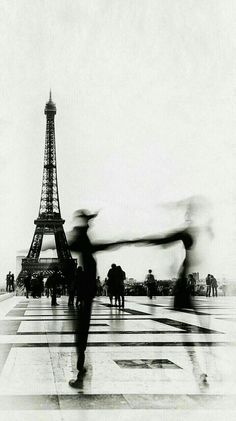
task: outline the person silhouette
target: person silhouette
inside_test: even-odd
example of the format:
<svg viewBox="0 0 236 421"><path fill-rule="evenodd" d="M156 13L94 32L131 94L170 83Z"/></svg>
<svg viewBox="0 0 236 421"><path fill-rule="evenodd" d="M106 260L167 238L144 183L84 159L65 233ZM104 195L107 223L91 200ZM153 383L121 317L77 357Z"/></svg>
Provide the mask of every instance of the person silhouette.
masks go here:
<svg viewBox="0 0 236 421"><path fill-rule="evenodd" d="M78 288L78 292L80 305L77 308L77 315L73 314L74 318L74 326L77 355L77 369L78 371L77 378L69 380L69 386L76 388L81 386L81 380L86 372L84 366L85 358L91 315L93 298L96 296L96 289L97 267L95 258L93 257L94 249L91 243L88 235L89 221L97 216L97 214L88 214L87 211L82 210L80 211L76 211L74 215L78 225L75 225L72 231L71 241L69 240L70 251L79 252L83 269L83 281ZM80 276L81 276L81 270L79 270Z"/></svg>
<svg viewBox="0 0 236 421"><path fill-rule="evenodd" d="M202 219L201 211L205 212L205 205L204 198L193 197L195 198L189 198L185 203L186 210L185 219L185 226L168 234L152 237L139 239L126 242L126 244L142 244L167 246L177 242L182 243L184 251L184 257L178 273L177 280L174 289L174 295L173 310L181 311L192 310L193 314L196 313L194 302L188 282L188 275L191 271L190 268L195 262L196 246L198 242L198 238L201 232L206 232L210 238L213 236L209 220L205 221L200 225L196 224L198 212ZM192 362L194 374L199 383L199 386L207 384L207 375L202 368L199 361L193 353L186 346L186 350Z"/></svg>

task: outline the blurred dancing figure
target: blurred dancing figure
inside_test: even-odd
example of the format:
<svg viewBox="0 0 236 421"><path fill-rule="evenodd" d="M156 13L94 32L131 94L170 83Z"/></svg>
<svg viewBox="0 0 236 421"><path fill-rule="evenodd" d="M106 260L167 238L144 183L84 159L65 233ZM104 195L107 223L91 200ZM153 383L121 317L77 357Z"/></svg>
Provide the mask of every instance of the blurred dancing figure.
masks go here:
<svg viewBox="0 0 236 421"><path fill-rule="evenodd" d="M69 381L69 385L75 388L80 387L82 377L86 371L84 367L85 357L85 352L87 345L93 298L96 296L96 288L97 268L96 261L93 256L94 250L87 233L89 228L89 221L97 216L96 214L92 215L84 211L78 211L74 214L77 220L79 218L80 225L76 225L73 229L72 234L72 239L69 243L70 249L80 253L81 261L83 268L83 277L81 269L77 270L77 274L80 278L80 282L78 286L79 301L80 303L77 310L77 314L74 318L74 326L77 355L77 369L78 371L77 378Z"/></svg>
<svg viewBox="0 0 236 421"><path fill-rule="evenodd" d="M166 246L178 242L182 243L184 251L184 258L180 268L174 290L174 299L173 308L174 310L183 311L186 309L192 310L194 315L195 309L194 303L188 283L188 275L191 271L191 265L195 263L196 247L200 233L201 232L207 233L207 235L212 236L212 232L208 223L208 222L201 225L196 223L200 216L202 217L201 212L205 210L205 202L196 198L190 198L185 205L187 209L185 217L185 226L181 229L175 231L166 235L161 235L154 238L146 238L135 240L129 243L137 244L141 243L145 244ZM190 351L188 347L185 348L192 362L194 374L198 380L200 385L207 384L207 375L201 366L199 359L197 359L196 354Z"/></svg>

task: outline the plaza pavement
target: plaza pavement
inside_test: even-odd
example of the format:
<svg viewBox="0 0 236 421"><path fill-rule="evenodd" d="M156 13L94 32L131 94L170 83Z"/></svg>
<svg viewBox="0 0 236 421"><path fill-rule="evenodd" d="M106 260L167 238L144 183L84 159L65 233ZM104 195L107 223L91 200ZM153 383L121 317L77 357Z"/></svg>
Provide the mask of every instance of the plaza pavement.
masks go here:
<svg viewBox="0 0 236 421"><path fill-rule="evenodd" d="M72 389L67 382L76 376L76 353L73 331L73 319L76 315L67 308L67 297L58 298L59 307L51 309L49 298L34 299L14 296L0 303L0 420L48 420L52 421L95 420L140 420L197 420L201 417L216 421L225 418L229 421L236 418L236 297L196 297L196 314L189 310L179 312L172 309L172 297L157 297L151 300L146 297L126 297L124 310L109 307L107 297L98 297L94 301L86 359L87 373L83 380L79 389ZM198 365L208 374L208 384L204 385L198 382Z"/></svg>

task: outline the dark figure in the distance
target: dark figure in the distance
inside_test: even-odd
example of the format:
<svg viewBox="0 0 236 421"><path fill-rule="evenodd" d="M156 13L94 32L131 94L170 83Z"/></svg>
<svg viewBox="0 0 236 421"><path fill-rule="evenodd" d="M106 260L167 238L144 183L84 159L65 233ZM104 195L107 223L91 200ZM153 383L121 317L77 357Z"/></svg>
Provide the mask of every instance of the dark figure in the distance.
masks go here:
<svg viewBox="0 0 236 421"><path fill-rule="evenodd" d="M9 272L6 276L6 292L10 292L11 277L11 271L9 271Z"/></svg>
<svg viewBox="0 0 236 421"><path fill-rule="evenodd" d="M210 274L208 274L206 278L206 297L210 297L211 293L212 283L212 279Z"/></svg>
<svg viewBox="0 0 236 421"><path fill-rule="evenodd" d="M196 281L193 275L191 274L189 274L188 277L188 283L190 291L191 296L195 296L195 293Z"/></svg>
<svg viewBox="0 0 236 421"><path fill-rule="evenodd" d="M47 282L47 287L49 288L51 295L51 306L55 306L59 305L57 302L57 293L58 287L60 283L60 274L58 268L55 268L54 272L48 277Z"/></svg>
<svg viewBox="0 0 236 421"><path fill-rule="evenodd" d="M31 287L31 275L26 269L24 276L24 280L23 278L24 285L26 292L26 296L27 300L29 298L29 294Z"/></svg>
<svg viewBox="0 0 236 421"><path fill-rule="evenodd" d="M217 288L218 286L216 278L212 275L211 277L212 285L211 283L212 287L212 293L213 297L217 297Z"/></svg>
<svg viewBox="0 0 236 421"><path fill-rule="evenodd" d="M111 267L108 272L107 277L108 295L110 300L110 304L112 307L113 301L113 297L115 297L118 295L117 288L117 267L115 263L114 262L111 266ZM116 305L116 300L115 303Z"/></svg>
<svg viewBox="0 0 236 421"><path fill-rule="evenodd" d="M117 294L115 298L116 303L118 300L119 309L121 306L124 310L124 297L125 293L124 280L126 279L126 275L124 271L122 270L121 266L117 266L116 269L117 287Z"/></svg>
<svg viewBox="0 0 236 421"><path fill-rule="evenodd" d="M149 269L146 277L145 284L147 288L147 295L151 300L155 293L155 281L154 276L151 269Z"/></svg>
<svg viewBox="0 0 236 421"><path fill-rule="evenodd" d="M97 276L96 282L97 296L101 296L102 294L102 288L101 283L100 276Z"/></svg>

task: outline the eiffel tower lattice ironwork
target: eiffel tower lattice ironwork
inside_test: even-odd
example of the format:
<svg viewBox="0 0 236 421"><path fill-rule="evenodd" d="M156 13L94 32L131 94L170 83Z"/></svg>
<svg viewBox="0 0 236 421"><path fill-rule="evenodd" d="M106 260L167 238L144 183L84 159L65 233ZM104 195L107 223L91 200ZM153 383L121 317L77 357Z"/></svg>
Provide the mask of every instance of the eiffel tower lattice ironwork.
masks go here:
<svg viewBox="0 0 236 421"><path fill-rule="evenodd" d="M76 259L73 259L70 252L63 226L65 220L61 218L59 199L57 177L56 155L55 134L54 119L56 112L56 104L51 100L51 90L49 100L46 104L44 112L46 116L46 130L43 173L41 196L39 212L38 218L34 222L36 226L33 238L27 257L22 260L22 271L26 269L32 273L42 271L47 273L56 267L66 273L76 266ZM54 235L57 254L57 258L50 259L40 258L40 254L44 235Z"/></svg>

